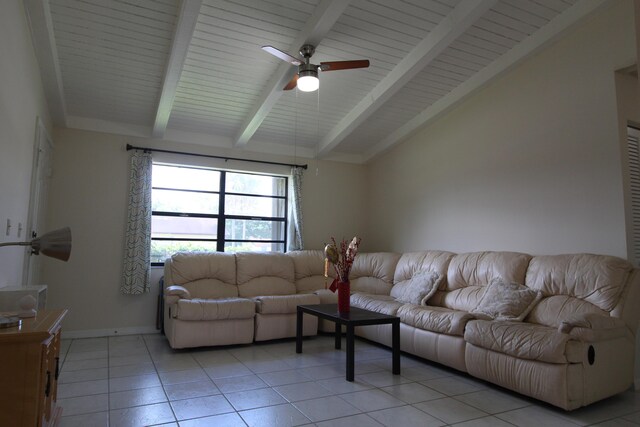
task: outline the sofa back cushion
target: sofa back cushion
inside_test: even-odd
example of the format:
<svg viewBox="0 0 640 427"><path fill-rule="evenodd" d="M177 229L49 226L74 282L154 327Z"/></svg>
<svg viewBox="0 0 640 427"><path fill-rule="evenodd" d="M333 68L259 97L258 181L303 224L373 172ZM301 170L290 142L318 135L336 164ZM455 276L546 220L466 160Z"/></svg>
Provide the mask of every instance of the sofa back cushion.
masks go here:
<svg viewBox="0 0 640 427"><path fill-rule="evenodd" d="M244 297L266 296L273 295L285 295L296 294L296 288L294 282L294 266L293 259L286 254L280 253L236 252L237 280L239 296Z"/></svg>
<svg viewBox="0 0 640 427"><path fill-rule="evenodd" d="M400 258L400 254L384 252L378 253L359 253L356 257L353 264L350 275L350 284L352 293L358 292L363 293L389 295L391 289L393 285L394 274L398 261Z"/></svg>
<svg viewBox="0 0 640 427"><path fill-rule="evenodd" d="M453 256L448 266L447 273L447 280L443 290L436 293L429 303L436 306L440 306L456 310L471 311L475 309L483 296L485 288L494 278L500 278L507 282L523 284L525 280L525 275L531 256L526 254L513 252L474 252L460 254Z"/></svg>
<svg viewBox="0 0 640 427"><path fill-rule="evenodd" d="M402 254L395 269L394 278L394 285L390 292L391 296L398 299L404 292L406 287L412 283L415 278L422 277L430 272L437 273L442 279L440 282L440 288L446 287L446 276L449 263L455 254L450 252L442 251L424 251L422 252L413 252Z"/></svg>
<svg viewBox="0 0 640 427"><path fill-rule="evenodd" d="M587 254L569 254L567 255L541 256L533 257L528 268L525 285L532 289L541 291L544 298L530 314L527 320L534 323L538 323L550 326L556 326L569 315L594 313L599 314L608 314L618 303L625 285L633 268L629 262L620 258L611 256Z"/></svg>
<svg viewBox="0 0 640 427"><path fill-rule="evenodd" d="M310 293L317 290L325 288L324 265L324 252L320 250L304 250L288 252L287 255L293 260L295 275L295 285L298 293ZM332 266L328 265L328 277L326 280L330 285L335 276L335 272Z"/></svg>
<svg viewBox="0 0 640 427"><path fill-rule="evenodd" d="M239 292L236 283L236 263L234 254L214 252L216 253L177 253L165 262L165 280L165 286L180 285L187 289L193 298L207 299L237 297Z"/></svg>

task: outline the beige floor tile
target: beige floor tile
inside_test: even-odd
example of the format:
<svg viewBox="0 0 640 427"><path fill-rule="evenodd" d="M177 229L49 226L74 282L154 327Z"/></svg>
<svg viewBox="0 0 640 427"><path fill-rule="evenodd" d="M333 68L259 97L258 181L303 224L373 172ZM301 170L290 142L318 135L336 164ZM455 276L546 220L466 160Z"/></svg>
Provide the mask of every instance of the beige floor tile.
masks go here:
<svg viewBox="0 0 640 427"><path fill-rule="evenodd" d="M66 398L57 400L57 404L63 408L63 413L67 416L97 412L107 411L109 408L108 393L94 395L84 396Z"/></svg>
<svg viewBox="0 0 640 427"><path fill-rule="evenodd" d="M518 397L502 392L498 392L494 390L483 390L475 392L456 396L456 399L490 414L508 411L524 407L530 405L530 403Z"/></svg>
<svg viewBox="0 0 640 427"><path fill-rule="evenodd" d="M85 427L89 426L94 427L109 427L109 417L108 412L104 411L104 412L93 413L77 415L65 416L61 418L58 427Z"/></svg>
<svg viewBox="0 0 640 427"><path fill-rule="evenodd" d="M97 369L89 369L77 371L61 372L58 381L59 384L88 381L95 380L108 379L108 368L99 368Z"/></svg>
<svg viewBox="0 0 640 427"><path fill-rule="evenodd" d="M103 380L98 380L69 383L59 384L57 388L57 398L60 399L72 397L84 396L105 393L109 392L109 381L105 379Z"/></svg>
<svg viewBox="0 0 640 427"><path fill-rule="evenodd" d="M316 424L319 427L379 427L382 425L369 416L365 414L354 415L330 420L321 422Z"/></svg>
<svg viewBox="0 0 640 427"><path fill-rule="evenodd" d="M264 388L269 386L258 376L251 374L253 375L238 376L216 379L212 382L219 388L221 392L226 393L249 390Z"/></svg>
<svg viewBox="0 0 640 427"><path fill-rule="evenodd" d="M239 414L235 413L229 413L194 419L188 420L180 421L180 427L235 427L246 426Z"/></svg>
<svg viewBox="0 0 640 427"><path fill-rule="evenodd" d="M113 378L109 378L109 386L110 392L115 392L145 388L162 386L157 373L150 374L133 376Z"/></svg>
<svg viewBox="0 0 640 427"><path fill-rule="evenodd" d="M273 389L290 402L305 400L315 398L327 396L335 394L334 392L325 388L317 382L307 382L303 383L299 383L273 387Z"/></svg>
<svg viewBox="0 0 640 427"><path fill-rule="evenodd" d="M445 425L442 421L434 417L411 406L401 406L372 412L368 412L368 415L385 426L394 427L394 426L411 427L437 427Z"/></svg>
<svg viewBox="0 0 640 427"><path fill-rule="evenodd" d="M341 394L358 392L359 391L368 390L374 388L372 385L361 381L356 377L353 382L346 381L343 377L337 377L316 381L316 382L332 392L337 395Z"/></svg>
<svg viewBox="0 0 640 427"><path fill-rule="evenodd" d="M245 423L251 427L265 427L269 426L276 427L283 427L304 425L311 421L290 404L283 404L281 405L269 406L267 407L241 411L240 414Z"/></svg>
<svg viewBox="0 0 640 427"><path fill-rule="evenodd" d="M283 371L257 374L264 382L270 386L277 386L297 383L306 382L312 379L304 373L304 370L287 370Z"/></svg>
<svg viewBox="0 0 640 427"><path fill-rule="evenodd" d="M410 382L410 380L400 375L395 375L390 371L381 371L360 375L358 375L357 378L364 382L368 383L376 387L383 387L401 384Z"/></svg>
<svg viewBox="0 0 640 427"><path fill-rule="evenodd" d="M423 381L420 383L439 392L448 396L452 396L469 393L481 390L483 387L465 380L465 379L453 376L446 377Z"/></svg>
<svg viewBox="0 0 640 427"><path fill-rule="evenodd" d="M110 393L109 400L110 409L118 409L137 406L166 402L167 398L162 387L152 387L150 388L146 388Z"/></svg>
<svg viewBox="0 0 640 427"><path fill-rule="evenodd" d="M244 376L253 374L253 372L240 362L236 361L237 362L225 362L215 366L208 366L204 368L205 371L208 376L215 381L217 379L221 378L225 378L237 376Z"/></svg>
<svg viewBox="0 0 640 427"><path fill-rule="evenodd" d="M478 418L487 417L487 413L476 408L468 405L453 398L446 398L440 399L414 404L413 406L443 421L448 424L453 424Z"/></svg>
<svg viewBox="0 0 640 427"><path fill-rule="evenodd" d="M214 396L210 396L174 401L170 402L176 417L178 421L187 419L204 417L208 416L221 414L225 413L234 412L234 410L225 397L221 395L216 395Z"/></svg>
<svg viewBox="0 0 640 427"><path fill-rule="evenodd" d="M109 414L110 427L133 427L146 426L158 424L174 422L175 418L171 409L168 403L159 403L157 404L147 405L121 409L111 410Z"/></svg>
<svg viewBox="0 0 640 427"><path fill-rule="evenodd" d="M200 368L195 369L183 370L176 371L162 372L158 373L160 379L163 385L167 385L183 383L203 381L209 379L205 372Z"/></svg>
<svg viewBox="0 0 640 427"><path fill-rule="evenodd" d="M338 396L363 412L374 411L391 407L404 406L406 403L378 389L373 389L352 393L342 394Z"/></svg>
<svg viewBox="0 0 640 427"><path fill-rule="evenodd" d="M513 425L498 418L493 416L485 417L467 421L458 424L454 424L455 427L513 427Z"/></svg>
<svg viewBox="0 0 640 427"><path fill-rule="evenodd" d="M308 400L294 403L293 405L308 418L313 422L321 421L353 415L360 413L361 411L340 398L335 396L331 396L321 398Z"/></svg>
<svg viewBox="0 0 640 427"><path fill-rule="evenodd" d="M108 360L105 356L105 358L95 358L79 360L66 360L61 369L62 372L66 372L90 369L104 368L108 367Z"/></svg>
<svg viewBox="0 0 640 427"><path fill-rule="evenodd" d="M238 411L287 403L283 397L271 388L264 388L262 389L242 391L225 394L225 396L232 405Z"/></svg>
<svg viewBox="0 0 640 427"><path fill-rule="evenodd" d="M104 349L106 350L102 350L83 352L79 352L69 353L64 360L69 361L75 361L91 359L99 359L108 357L108 350ZM61 348L61 354L64 354L63 350Z"/></svg>
<svg viewBox="0 0 640 427"><path fill-rule="evenodd" d="M156 373L154 365L150 362L131 365L115 366L109 368L109 377L113 378L131 376L136 376Z"/></svg>
<svg viewBox="0 0 640 427"><path fill-rule="evenodd" d="M179 400L220 394L221 392L210 379L196 382L173 384L164 386L165 391L169 400Z"/></svg>
<svg viewBox="0 0 640 427"><path fill-rule="evenodd" d="M445 395L418 383L406 383L408 384L403 384L386 387L382 387L381 390L409 404L432 400L445 397Z"/></svg>

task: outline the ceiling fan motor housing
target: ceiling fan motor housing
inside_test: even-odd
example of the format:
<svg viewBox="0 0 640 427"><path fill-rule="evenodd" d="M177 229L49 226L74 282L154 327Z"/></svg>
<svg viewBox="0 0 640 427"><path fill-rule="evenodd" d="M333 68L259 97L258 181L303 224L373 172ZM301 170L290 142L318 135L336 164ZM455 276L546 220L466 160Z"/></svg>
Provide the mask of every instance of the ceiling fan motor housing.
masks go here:
<svg viewBox="0 0 640 427"><path fill-rule="evenodd" d="M305 63L305 64L300 65L298 69L298 76L300 77L309 76L318 77L318 66L314 64L309 63Z"/></svg>
<svg viewBox="0 0 640 427"><path fill-rule="evenodd" d="M310 44L306 44L302 46L301 47L299 51L300 55L307 60L306 62L308 62L309 58L315 53L315 47Z"/></svg>

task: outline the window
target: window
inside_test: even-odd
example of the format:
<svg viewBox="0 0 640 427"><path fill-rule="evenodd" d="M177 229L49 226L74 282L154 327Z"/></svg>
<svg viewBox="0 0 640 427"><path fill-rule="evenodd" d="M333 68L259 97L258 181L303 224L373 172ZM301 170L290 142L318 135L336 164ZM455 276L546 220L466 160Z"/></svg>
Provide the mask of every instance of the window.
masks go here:
<svg viewBox="0 0 640 427"><path fill-rule="evenodd" d="M165 259L174 253L182 251L197 252L228 251L285 251L287 215L287 177L178 166L153 164L152 200L151 265L162 265Z"/></svg>
<svg viewBox="0 0 640 427"><path fill-rule="evenodd" d="M629 188L630 192L631 228L631 247L634 254L630 258L636 266L640 266L640 143L640 129L629 126L627 129L628 169Z"/></svg>

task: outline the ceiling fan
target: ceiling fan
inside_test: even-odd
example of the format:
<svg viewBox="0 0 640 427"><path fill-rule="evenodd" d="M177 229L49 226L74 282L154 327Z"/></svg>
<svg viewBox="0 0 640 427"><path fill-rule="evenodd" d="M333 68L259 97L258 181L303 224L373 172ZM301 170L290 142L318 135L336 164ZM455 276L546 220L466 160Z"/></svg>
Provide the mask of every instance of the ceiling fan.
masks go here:
<svg viewBox="0 0 640 427"><path fill-rule="evenodd" d="M292 79L282 90L291 90L297 86L299 90L309 92L317 90L319 86L318 71L329 71L350 69L365 68L369 67L369 60L359 60L337 61L322 62L318 65L310 63L310 59L315 51L315 46L306 44L301 47L299 52L303 59L297 58L272 46L263 46L262 49L278 58L298 67L298 73Z"/></svg>

